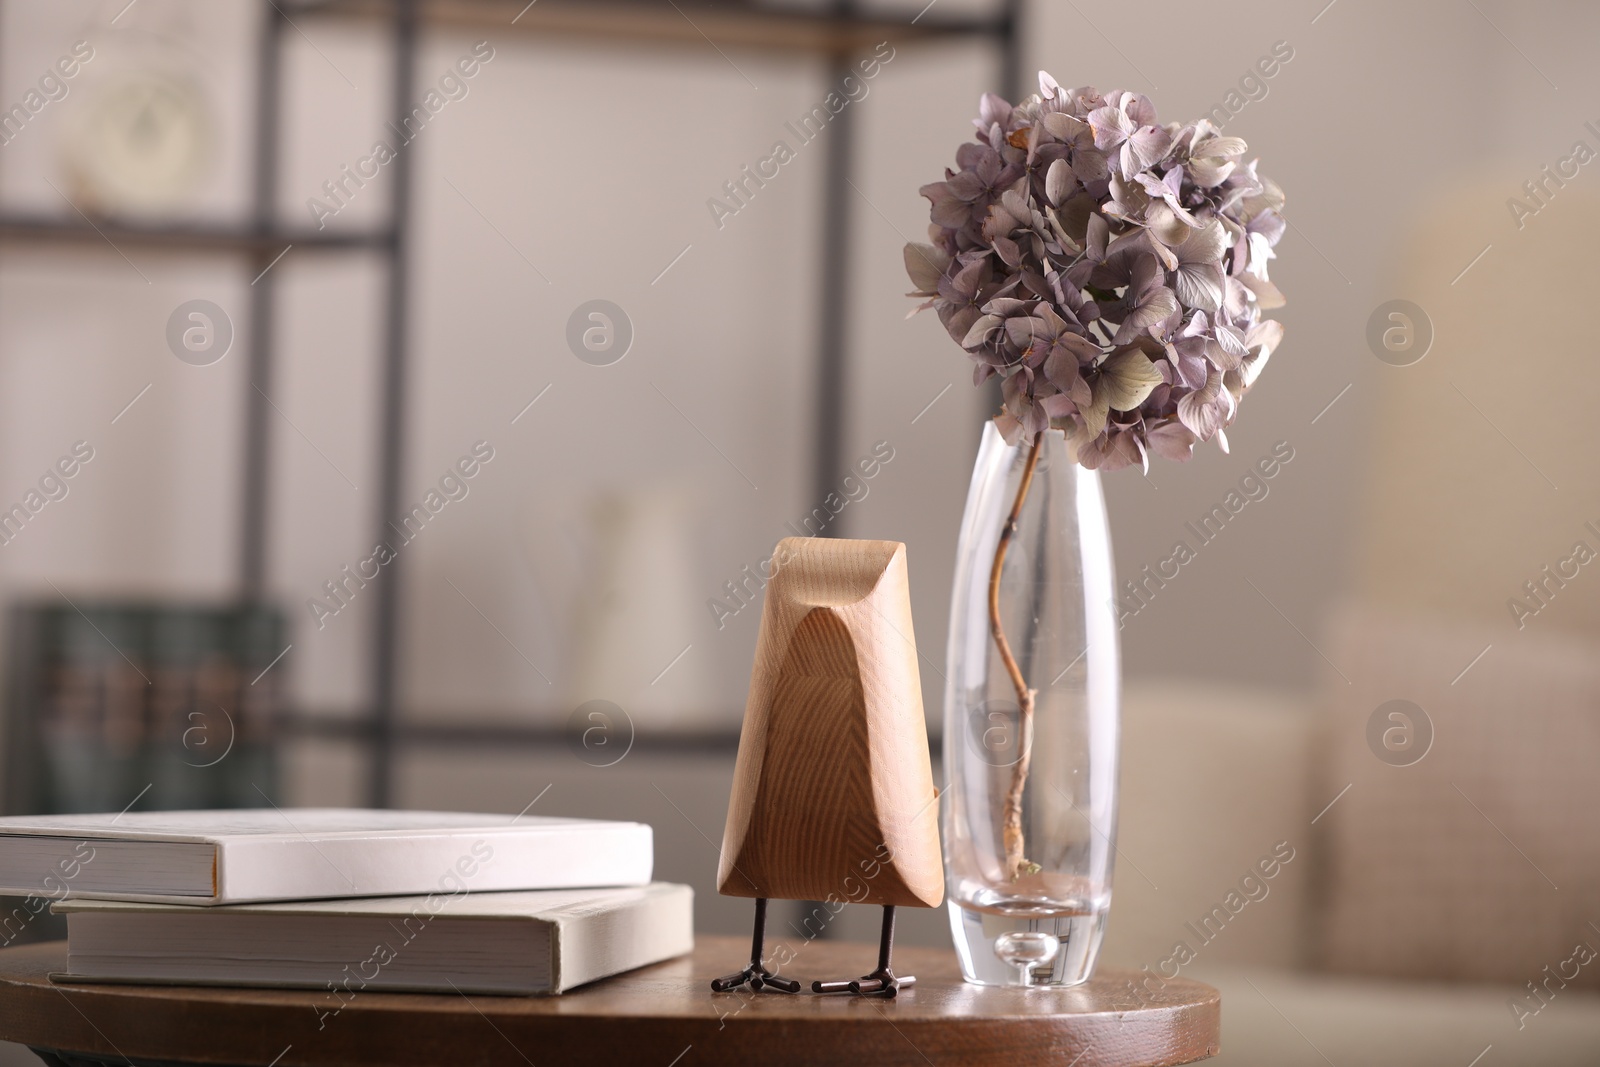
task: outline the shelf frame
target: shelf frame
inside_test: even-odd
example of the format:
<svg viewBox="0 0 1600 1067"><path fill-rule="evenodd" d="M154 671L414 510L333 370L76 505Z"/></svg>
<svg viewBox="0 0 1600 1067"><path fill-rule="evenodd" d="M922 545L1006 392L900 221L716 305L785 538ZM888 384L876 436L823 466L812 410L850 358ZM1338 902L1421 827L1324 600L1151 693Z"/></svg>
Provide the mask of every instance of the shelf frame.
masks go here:
<svg viewBox="0 0 1600 1067"><path fill-rule="evenodd" d="M406 317L414 192L412 153L401 153L392 166L393 193L388 220L377 228L310 230L281 226L276 203L282 142L282 50L296 17L386 22L393 37L391 106L397 116L408 113L414 93L420 34L426 30L485 28L613 45L731 48L814 58L827 78L841 78L851 58L883 41L902 46L978 40L997 47L1000 91L1013 101L1020 94L1021 0L999 0L992 15L945 15L930 4L915 16L865 14L850 0L836 0L824 11L800 10L746 0L715 4L700 0L672 0L667 5L621 0L266 0L258 33L250 223L241 226L204 222L148 223L135 220L0 212L0 248L17 245L140 247L165 252L242 256L251 268L249 380L239 497L238 588L245 599L264 598L271 565L269 542L273 421L268 417L275 359L276 276L267 267L289 246L307 251L364 252L381 256L387 268L379 374L379 488L373 525L382 541L402 503L410 352ZM387 808L395 797L395 756L402 747L546 747L566 742L560 730L479 724L427 725L401 720L399 683L403 585L397 572L381 583L367 663L372 706L361 720L289 714L287 737L352 740L369 748L368 803ZM820 501L845 472L841 467L847 409L851 176L855 163L853 110L846 110L830 126L823 183L824 236L818 261L821 327L817 339L810 491ZM732 752L738 733L719 732L639 736L648 749Z"/></svg>
<svg viewBox="0 0 1600 1067"><path fill-rule="evenodd" d="M647 3L640 0L500 0L418 0L417 17L425 28L514 30L526 34L652 45L683 45L703 49L709 45L792 54L836 57L860 53L887 39L899 46L987 37L999 40L1014 36L1016 7L1006 0L995 15L946 15L930 5L917 15L862 14L851 4L816 10L750 0L720 3L689 0ZM394 0L317 0L294 9L317 18L373 19L383 17Z"/></svg>
<svg viewBox="0 0 1600 1067"><path fill-rule="evenodd" d="M125 220L97 219L92 222L41 214L0 213L0 244L102 245L114 249L128 246L185 253L266 254L270 259L291 245L298 250L388 250L395 240L388 230L351 229L320 231L244 227L203 223L171 224L148 224Z"/></svg>

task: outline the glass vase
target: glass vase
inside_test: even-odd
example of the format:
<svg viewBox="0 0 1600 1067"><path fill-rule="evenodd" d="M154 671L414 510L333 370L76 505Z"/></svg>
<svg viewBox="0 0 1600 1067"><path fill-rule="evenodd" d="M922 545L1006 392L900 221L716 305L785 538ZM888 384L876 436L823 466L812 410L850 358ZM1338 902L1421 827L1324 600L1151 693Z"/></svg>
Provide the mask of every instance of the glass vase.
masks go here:
<svg viewBox="0 0 1600 1067"><path fill-rule="evenodd" d="M990 588L997 550L1014 509L1031 445L1008 445L991 420L985 425L959 537L948 646L945 702L943 811L948 906L956 949L966 981L984 985L1063 986L1085 982L1094 970L1110 901L1116 827L1119 726L1119 644L1112 558L1104 501L1097 473L1078 466L1061 431L1046 432L1000 568L997 591ZM1027 713L1011 670L996 640L991 617L991 592L997 592L998 619L1015 668L1033 700Z"/></svg>

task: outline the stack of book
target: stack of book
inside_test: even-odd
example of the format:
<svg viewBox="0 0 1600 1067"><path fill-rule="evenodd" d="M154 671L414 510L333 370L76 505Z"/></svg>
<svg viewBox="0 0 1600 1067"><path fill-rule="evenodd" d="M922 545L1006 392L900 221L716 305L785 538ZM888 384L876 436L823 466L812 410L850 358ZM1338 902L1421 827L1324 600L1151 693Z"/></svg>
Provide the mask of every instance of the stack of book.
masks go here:
<svg viewBox="0 0 1600 1067"><path fill-rule="evenodd" d="M455 813L273 808L242 810L0 818L0 893L25 895L21 906L0 918L5 933L48 907L67 916L69 959L64 981L310 987L345 998L362 990L527 994L556 993L691 950L693 890L686 886L652 882L652 828L636 823Z"/></svg>

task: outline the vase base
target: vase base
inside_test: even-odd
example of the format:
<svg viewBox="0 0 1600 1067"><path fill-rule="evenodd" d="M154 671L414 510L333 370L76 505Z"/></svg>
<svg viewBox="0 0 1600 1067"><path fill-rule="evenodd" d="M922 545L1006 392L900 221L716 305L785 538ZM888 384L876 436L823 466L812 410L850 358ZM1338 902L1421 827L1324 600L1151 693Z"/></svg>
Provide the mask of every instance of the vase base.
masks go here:
<svg viewBox="0 0 1600 1067"><path fill-rule="evenodd" d="M948 902L953 939L965 981L972 984L1020 987L1059 987L1079 985L1091 978L1105 931L1105 912L1034 916L997 914L965 907L953 900Z"/></svg>

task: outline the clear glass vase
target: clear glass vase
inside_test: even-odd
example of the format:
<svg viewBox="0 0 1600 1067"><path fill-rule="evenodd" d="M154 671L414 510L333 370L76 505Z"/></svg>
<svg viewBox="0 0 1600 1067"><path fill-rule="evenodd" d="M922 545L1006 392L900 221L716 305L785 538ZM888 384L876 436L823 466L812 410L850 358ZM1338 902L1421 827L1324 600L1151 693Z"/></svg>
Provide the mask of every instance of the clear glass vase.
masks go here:
<svg viewBox="0 0 1600 1067"><path fill-rule="evenodd" d="M991 578L998 546L1016 501L1031 447L1007 445L992 420L985 427L960 532L950 623L943 745L947 784L941 803L945 830L947 894L954 941L966 981L992 985L1062 986L1085 982L1094 970L1110 901L1116 828L1119 727L1119 645L1110 539L1098 474L1078 466L1061 431L1047 431L1000 570L997 613L1016 668L1033 697L1028 715L991 624Z"/></svg>

